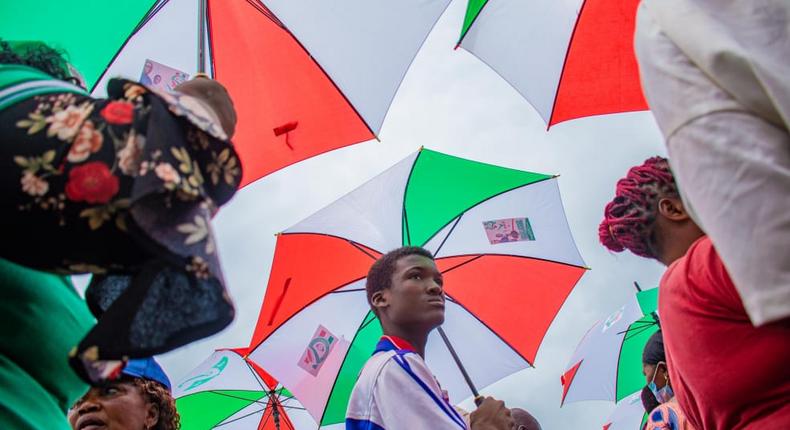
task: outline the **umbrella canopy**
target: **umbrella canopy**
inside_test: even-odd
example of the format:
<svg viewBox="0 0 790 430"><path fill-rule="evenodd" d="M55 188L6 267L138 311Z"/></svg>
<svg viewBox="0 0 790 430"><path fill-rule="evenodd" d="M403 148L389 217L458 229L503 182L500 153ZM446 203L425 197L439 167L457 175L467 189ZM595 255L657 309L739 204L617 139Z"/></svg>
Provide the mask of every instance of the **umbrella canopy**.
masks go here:
<svg viewBox="0 0 790 430"><path fill-rule="evenodd" d="M364 283L368 269L382 253L404 245L422 246L432 252L444 276L447 299L444 329L475 384L482 387L530 365L553 318L585 269L570 233L563 210L556 177L484 164L422 149L278 236L273 265L259 320L252 341L251 359L261 364L293 392L321 426L343 422L349 396L362 366L372 353L382 331L367 302ZM456 403L471 394L442 340L433 332L426 353L428 363Z"/></svg>
<svg viewBox="0 0 790 430"><path fill-rule="evenodd" d="M626 397L619 402L612 413L608 418L603 426L603 430L641 430L643 424L648 420L640 397L640 393L638 392Z"/></svg>
<svg viewBox="0 0 790 430"><path fill-rule="evenodd" d="M216 351L174 386L173 392L180 417L182 430L236 429L277 430L295 429L292 419L305 414L304 410L287 390L256 364L246 358L247 349L221 349Z"/></svg>
<svg viewBox="0 0 790 430"><path fill-rule="evenodd" d="M382 126L387 110L407 70L426 37L451 0L404 0L396 2L348 0L340 8L333 2L310 0L225 1L221 0L169 0L128 2L110 7L103 1L65 2L57 0L34 0L30 2L4 2L0 8L0 37L7 39L40 39L67 50L75 67L83 71L88 85L102 93L106 79L120 75L135 79L139 78L147 58L190 74L197 71L201 5L207 4L206 68L226 86L235 103L238 119L234 143L244 166L242 186L293 163L335 149L375 138Z"/></svg>
<svg viewBox="0 0 790 430"><path fill-rule="evenodd" d="M562 403L586 400L608 400L619 402L631 394L640 390L646 385L642 371L642 352L648 339L659 328L655 313L658 299L658 288L638 292L624 305L605 319L597 323L589 330L576 349L562 377L563 391Z"/></svg>
<svg viewBox="0 0 790 430"><path fill-rule="evenodd" d="M648 109L642 92L633 45L637 0L567 0L563 1L547 0L530 1L516 0L469 0L459 45L482 60L498 73L529 101L549 126L565 121L586 116Z"/></svg>

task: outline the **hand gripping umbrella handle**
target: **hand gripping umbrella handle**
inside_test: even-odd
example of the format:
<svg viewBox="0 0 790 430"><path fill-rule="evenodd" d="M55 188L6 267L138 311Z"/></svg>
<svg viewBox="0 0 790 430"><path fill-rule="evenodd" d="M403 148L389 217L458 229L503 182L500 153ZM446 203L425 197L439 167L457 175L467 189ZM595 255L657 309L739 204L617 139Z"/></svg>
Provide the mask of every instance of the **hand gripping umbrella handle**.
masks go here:
<svg viewBox="0 0 790 430"><path fill-rule="evenodd" d="M455 350L449 340L447 336L442 327L438 327L438 331L443 341L447 347L453 359L458 367L471 391L474 396L475 405L479 406L483 400L462 363Z"/></svg>

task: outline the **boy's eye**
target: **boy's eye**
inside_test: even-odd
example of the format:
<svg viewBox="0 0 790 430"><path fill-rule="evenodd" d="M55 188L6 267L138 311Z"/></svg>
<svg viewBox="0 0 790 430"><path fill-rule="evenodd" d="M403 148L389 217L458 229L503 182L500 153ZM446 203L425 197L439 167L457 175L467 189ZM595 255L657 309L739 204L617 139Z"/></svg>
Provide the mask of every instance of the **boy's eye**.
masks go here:
<svg viewBox="0 0 790 430"><path fill-rule="evenodd" d="M422 279L422 275L418 273L412 273L409 278L418 280Z"/></svg>

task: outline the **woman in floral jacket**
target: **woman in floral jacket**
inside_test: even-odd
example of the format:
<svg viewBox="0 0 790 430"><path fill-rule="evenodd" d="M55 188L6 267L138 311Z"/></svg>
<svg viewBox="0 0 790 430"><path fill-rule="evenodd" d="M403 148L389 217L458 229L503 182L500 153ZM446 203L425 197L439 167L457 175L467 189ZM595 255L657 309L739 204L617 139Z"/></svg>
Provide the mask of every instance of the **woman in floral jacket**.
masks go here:
<svg viewBox="0 0 790 430"><path fill-rule="evenodd" d="M52 50L43 50L58 67L40 67L51 74L23 64L37 65L42 56L15 52L5 41L0 44L0 120L0 183L4 191L0 206L4 237L0 244L0 257L39 270L68 274L90 272L94 275L85 297L98 323L71 353L71 364L85 380L95 383L117 375L125 359L159 354L221 330L231 322L234 311L223 282L209 220L217 210L233 196L241 178L241 166L229 139L237 122L231 101L223 86L202 76L181 85L176 93L160 93L129 80L110 80L107 99L94 99L82 89L62 81L70 75L61 57L51 59Z"/></svg>

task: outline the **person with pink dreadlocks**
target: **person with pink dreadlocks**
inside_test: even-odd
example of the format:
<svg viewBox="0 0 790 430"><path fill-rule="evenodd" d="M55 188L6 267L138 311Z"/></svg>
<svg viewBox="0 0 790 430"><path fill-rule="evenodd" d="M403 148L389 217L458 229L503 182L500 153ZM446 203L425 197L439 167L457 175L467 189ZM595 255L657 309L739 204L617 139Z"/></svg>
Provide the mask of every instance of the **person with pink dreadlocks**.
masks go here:
<svg viewBox="0 0 790 430"><path fill-rule="evenodd" d="M639 166L631 168L625 177L618 181L614 199L606 205L598 236L602 244L611 251L621 252L627 249L639 256L656 260L669 267L660 282L659 311L664 339L670 379L679 404L693 426L698 429L790 429L790 321L785 320L756 327L751 323L740 296L710 239L691 218L682 200L668 161L661 157L652 157Z"/></svg>

